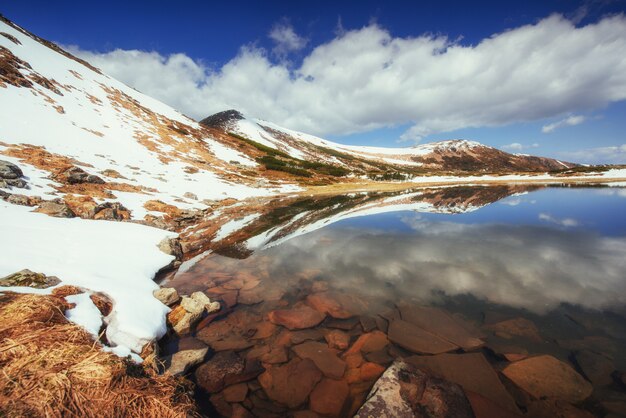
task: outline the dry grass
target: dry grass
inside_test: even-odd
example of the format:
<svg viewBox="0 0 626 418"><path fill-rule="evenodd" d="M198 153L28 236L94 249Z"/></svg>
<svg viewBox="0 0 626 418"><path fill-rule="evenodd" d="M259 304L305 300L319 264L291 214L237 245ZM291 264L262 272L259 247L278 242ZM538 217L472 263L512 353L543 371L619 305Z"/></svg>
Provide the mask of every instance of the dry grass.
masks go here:
<svg viewBox="0 0 626 418"><path fill-rule="evenodd" d="M68 322L63 313L69 306L62 298L51 296L5 294L0 296L0 417L124 417L184 417L196 415L188 384L178 378L162 376L111 354L103 352L86 331L80 327Z"/></svg>

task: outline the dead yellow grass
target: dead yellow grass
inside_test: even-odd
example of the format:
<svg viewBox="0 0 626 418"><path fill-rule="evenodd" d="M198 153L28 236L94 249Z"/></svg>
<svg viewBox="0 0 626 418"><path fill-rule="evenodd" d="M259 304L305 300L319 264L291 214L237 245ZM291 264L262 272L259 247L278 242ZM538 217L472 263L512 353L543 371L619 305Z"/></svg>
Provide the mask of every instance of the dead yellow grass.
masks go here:
<svg viewBox="0 0 626 418"><path fill-rule="evenodd" d="M103 352L84 329L67 321L63 313L69 306L62 298L51 296L5 294L0 296L0 416L15 417L177 417L196 416L195 407L190 396L188 384L178 378L162 376L111 354Z"/></svg>

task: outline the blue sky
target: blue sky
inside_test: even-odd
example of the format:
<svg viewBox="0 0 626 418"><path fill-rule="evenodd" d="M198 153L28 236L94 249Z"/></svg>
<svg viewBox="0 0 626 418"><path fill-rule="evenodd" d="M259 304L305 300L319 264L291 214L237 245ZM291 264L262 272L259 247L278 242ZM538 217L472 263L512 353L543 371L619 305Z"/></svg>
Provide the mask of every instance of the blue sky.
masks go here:
<svg viewBox="0 0 626 418"><path fill-rule="evenodd" d="M626 56L625 1L468 2L460 1L385 2L379 1L337 2L165 2L52 2L22 0L3 3L2 14L35 33L63 45L90 60L110 74L196 118L230 107L283 125L345 143L386 146L403 146L451 138L471 139L512 151L590 162L626 162L626 82L615 56ZM467 68L478 68L473 77L465 74ZM383 72L388 66L394 73L393 78Z"/></svg>

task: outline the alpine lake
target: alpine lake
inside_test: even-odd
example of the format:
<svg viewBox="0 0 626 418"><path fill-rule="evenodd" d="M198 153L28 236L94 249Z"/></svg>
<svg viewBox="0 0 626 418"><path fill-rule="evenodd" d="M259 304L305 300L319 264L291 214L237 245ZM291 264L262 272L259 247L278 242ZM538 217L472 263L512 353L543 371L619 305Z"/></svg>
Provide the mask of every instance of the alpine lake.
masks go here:
<svg viewBox="0 0 626 418"><path fill-rule="evenodd" d="M263 417L354 416L379 377L397 359L461 386L477 417L535 416L540 417L626 416L626 189L618 185L557 185L471 186L417 189L391 193L355 193L339 196L306 196L267 202L258 213L242 210L240 228L229 227L228 237L189 261L165 280L181 294L201 291L223 306L218 313L205 316L190 336L164 338L161 349L164 356L199 347L211 347L205 361L189 376L196 382L196 398L206 416L258 416Z"/></svg>

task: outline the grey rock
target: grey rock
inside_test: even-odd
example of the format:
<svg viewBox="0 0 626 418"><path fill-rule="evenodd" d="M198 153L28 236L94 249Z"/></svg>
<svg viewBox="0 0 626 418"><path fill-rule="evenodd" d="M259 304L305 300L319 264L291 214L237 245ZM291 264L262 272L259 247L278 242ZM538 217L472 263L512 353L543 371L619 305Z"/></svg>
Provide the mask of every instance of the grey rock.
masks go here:
<svg viewBox="0 0 626 418"><path fill-rule="evenodd" d="M25 206L32 206L31 201L28 196L17 194L12 194L7 197L6 201L12 204L20 205Z"/></svg>
<svg viewBox="0 0 626 418"><path fill-rule="evenodd" d="M187 192L183 194L183 197L194 200L198 200L198 198L196 194L189 192Z"/></svg>
<svg viewBox="0 0 626 418"><path fill-rule="evenodd" d="M25 269L0 279L0 286L5 287L26 287L42 289L54 286L62 282L56 276L46 276L45 274L33 272L27 269Z"/></svg>
<svg viewBox="0 0 626 418"><path fill-rule="evenodd" d="M95 175L90 174L86 172L82 169L78 167L72 167L64 172L63 175L68 183L71 184L92 183L93 184L104 184L105 182L103 179Z"/></svg>
<svg viewBox="0 0 626 418"><path fill-rule="evenodd" d="M0 160L0 178L7 180L20 179L18 178L23 177L23 173L20 168L16 165L7 161Z"/></svg>
<svg viewBox="0 0 626 418"><path fill-rule="evenodd" d="M354 417L401 418L427 417L432 418L473 418L474 414L470 404L463 390L459 385L428 374L407 363L397 359L378 380L371 390L365 402Z"/></svg>
<svg viewBox="0 0 626 418"><path fill-rule="evenodd" d="M221 307L219 302L212 302L208 296L203 293L198 291L191 294L191 298L202 305L207 312L208 313L212 313L218 311Z"/></svg>

